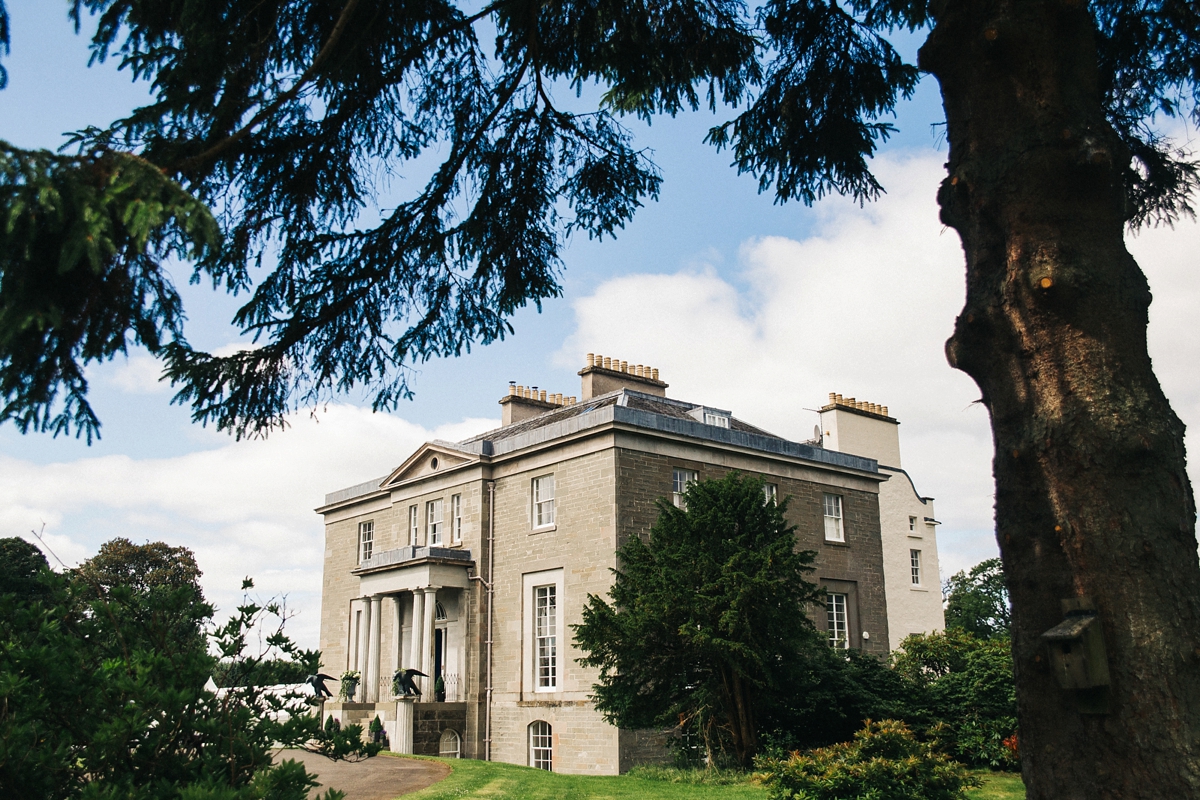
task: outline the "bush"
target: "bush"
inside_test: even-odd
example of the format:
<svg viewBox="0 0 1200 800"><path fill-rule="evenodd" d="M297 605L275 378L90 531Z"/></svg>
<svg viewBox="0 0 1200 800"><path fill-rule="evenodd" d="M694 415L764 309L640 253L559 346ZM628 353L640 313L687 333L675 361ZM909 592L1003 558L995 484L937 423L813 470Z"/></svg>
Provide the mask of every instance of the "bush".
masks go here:
<svg viewBox="0 0 1200 800"><path fill-rule="evenodd" d="M849 798L869 798L873 800L966 800L966 789L980 784L964 768L930 746L919 742L904 723L891 720L868 724L856 734L853 741L815 750L805 754L795 753L786 759L764 759L759 762L763 783L768 787L770 800L845 800Z"/></svg>
<svg viewBox="0 0 1200 800"><path fill-rule="evenodd" d="M903 651L895 657L895 672L910 684L910 708L904 716L920 734L935 742L941 751L970 766L997 769L1016 769L1019 765L1014 744L1017 727L1015 689L1009 643L1007 639L982 640L963 630L949 630L941 633L909 636L902 644Z"/></svg>

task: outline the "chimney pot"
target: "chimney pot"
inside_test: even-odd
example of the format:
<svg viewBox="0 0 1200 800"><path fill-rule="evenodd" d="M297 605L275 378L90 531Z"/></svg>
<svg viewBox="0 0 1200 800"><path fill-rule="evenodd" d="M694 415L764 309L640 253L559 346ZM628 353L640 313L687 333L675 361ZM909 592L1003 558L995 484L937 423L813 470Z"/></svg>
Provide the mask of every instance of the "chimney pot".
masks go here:
<svg viewBox="0 0 1200 800"><path fill-rule="evenodd" d="M547 401L546 400L546 396L547 394L545 390L542 390L539 395L539 400L543 402Z"/></svg>
<svg viewBox="0 0 1200 800"><path fill-rule="evenodd" d="M829 395L829 402L831 405L836 404L836 393L830 392Z"/></svg>
<svg viewBox="0 0 1200 800"><path fill-rule="evenodd" d="M627 361L621 360L619 368L621 372L626 373L628 372L628 366Z"/></svg>
<svg viewBox="0 0 1200 800"><path fill-rule="evenodd" d="M888 411L888 407L886 406L882 406L882 414L885 416L889 416Z"/></svg>
<svg viewBox="0 0 1200 800"><path fill-rule="evenodd" d="M611 357L606 356L603 360L603 369L612 369Z"/></svg>
<svg viewBox="0 0 1200 800"><path fill-rule="evenodd" d="M595 365L595 354L591 353L587 353L587 367L591 367Z"/></svg>
<svg viewBox="0 0 1200 800"><path fill-rule="evenodd" d="M657 368L653 368L652 371L652 379L657 381L658 379L659 381L659 371Z"/></svg>
<svg viewBox="0 0 1200 800"><path fill-rule="evenodd" d="M508 389L508 394L511 396L516 394L516 388L515 382L510 382Z"/></svg>

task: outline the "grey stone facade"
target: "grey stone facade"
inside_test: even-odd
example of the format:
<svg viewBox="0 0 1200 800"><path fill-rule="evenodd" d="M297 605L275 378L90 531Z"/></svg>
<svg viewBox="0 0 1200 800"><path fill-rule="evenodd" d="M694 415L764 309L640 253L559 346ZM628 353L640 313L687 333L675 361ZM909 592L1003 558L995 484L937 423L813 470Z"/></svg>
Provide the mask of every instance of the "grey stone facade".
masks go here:
<svg viewBox="0 0 1200 800"><path fill-rule="evenodd" d="M697 421L698 405L667 399L663 382L589 365L580 402L544 396L524 398L515 389L505 400L507 425L461 443L427 443L388 476L328 495L321 509L326 525L321 642L324 670L335 675L352 668L365 673L353 714L365 718L374 708L396 725L389 677L398 666L414 666L445 678L448 702L434 702L431 680L422 683L423 696L413 709L412 751L433 754L446 728L461 735L463 756L529 764L533 731L547 731L555 771L582 774L616 774L638 763L667 760L664 733L619 730L603 721L588 699L596 673L577 664L569 626L579 623L587 594L604 595L610 585L617 547L630 536L645 536L657 515L656 500L671 497L673 469L695 470L705 480L736 469L776 484L779 499L789 498L788 518L798 529L798 547L817 551L814 578L851 598L850 645L885 654L889 644L880 534L879 485L886 478L872 460L781 439L732 417L721 427ZM555 596L556 659L537 661L533 617L537 589ZM841 496L845 543L825 542L822 494ZM533 482L554 476L554 523L537 525ZM360 535L367 522L373 538L370 558L364 561ZM428 524L435 507L443 514L440 530ZM813 609L814 622L825 627L824 609ZM595 385L612 389L599 397L587 394ZM537 670L553 662L552 680ZM343 717L338 703L329 703L329 712ZM489 640L492 681L488 698ZM419 522L413 539L412 508ZM492 625L488 629L489 585Z"/></svg>

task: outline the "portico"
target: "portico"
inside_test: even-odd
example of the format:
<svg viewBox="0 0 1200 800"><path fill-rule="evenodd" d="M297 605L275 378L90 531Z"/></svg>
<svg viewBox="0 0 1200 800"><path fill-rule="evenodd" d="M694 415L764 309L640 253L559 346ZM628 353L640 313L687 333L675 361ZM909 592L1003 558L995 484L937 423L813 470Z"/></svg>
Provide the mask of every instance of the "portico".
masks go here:
<svg viewBox="0 0 1200 800"><path fill-rule="evenodd" d="M470 552L459 548L421 547L410 546L375 553L351 572L359 578L359 596L349 604L350 638L346 648L352 659L346 668L359 670L361 678L356 700L362 703L388 703L394 700L392 674L400 668L416 668L429 677L417 679L422 702L460 701L463 684L461 672L465 666L466 602L470 588L469 571L474 567ZM439 697L434 688L440 677L446 693ZM390 627L389 635L384 635L385 625Z"/></svg>

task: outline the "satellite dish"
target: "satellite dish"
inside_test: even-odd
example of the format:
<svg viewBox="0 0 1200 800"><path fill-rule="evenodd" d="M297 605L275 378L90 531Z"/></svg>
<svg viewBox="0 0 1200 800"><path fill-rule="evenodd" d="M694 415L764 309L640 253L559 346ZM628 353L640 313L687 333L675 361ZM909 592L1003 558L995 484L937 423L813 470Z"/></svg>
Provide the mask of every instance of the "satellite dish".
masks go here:
<svg viewBox="0 0 1200 800"><path fill-rule="evenodd" d="M819 424L814 426L814 439L818 440L822 439L822 432Z"/></svg>

